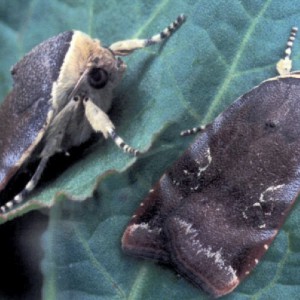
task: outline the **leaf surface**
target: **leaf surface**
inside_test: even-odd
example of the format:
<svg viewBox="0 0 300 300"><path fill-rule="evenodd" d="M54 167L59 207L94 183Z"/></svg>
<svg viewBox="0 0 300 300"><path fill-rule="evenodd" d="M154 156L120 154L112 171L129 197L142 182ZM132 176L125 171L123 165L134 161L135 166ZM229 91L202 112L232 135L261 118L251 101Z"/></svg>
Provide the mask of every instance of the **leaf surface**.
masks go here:
<svg viewBox="0 0 300 300"><path fill-rule="evenodd" d="M0 52L1 58L0 85L3 96L8 92L12 83L9 76L9 67L35 45L48 37L72 28L81 30L100 39L107 45L119 40L135 37L148 37L164 28L179 14L183 12L188 16L187 21L165 45L147 48L127 58L128 70L118 90L112 116L119 134L131 145L149 151L137 160L120 152L111 141L102 141L85 150L81 158L54 179L40 186L31 197L45 205L57 202L50 214L50 225L43 239L45 258L42 265L44 276L44 299L208 299L208 296L164 266L126 256L121 252L120 243L122 233L135 210L153 184L157 181L167 167L179 156L192 140L180 138L178 134L181 130L211 121L239 96L264 80L276 75L275 64L283 54L290 28L299 24L300 8L295 1L216 1L130 1L57 1L14 1L7 4L0 2ZM293 210L272 246L262 261L252 273L227 299L296 299L300 293L299 269L300 265L300 206L297 202ZM294 69L300 68L300 47L297 41L294 50ZM66 195L74 199L82 199L93 194L91 198L84 202L66 201ZM22 213L33 208L37 205L32 201Z"/></svg>

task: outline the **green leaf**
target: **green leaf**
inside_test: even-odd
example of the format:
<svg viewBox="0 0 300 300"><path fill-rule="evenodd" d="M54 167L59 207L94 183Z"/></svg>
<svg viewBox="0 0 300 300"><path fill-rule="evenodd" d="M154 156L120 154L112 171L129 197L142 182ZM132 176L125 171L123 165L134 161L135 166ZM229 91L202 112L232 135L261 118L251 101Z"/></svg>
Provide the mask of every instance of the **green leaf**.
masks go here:
<svg viewBox="0 0 300 300"><path fill-rule="evenodd" d="M42 185L32 197L49 204L55 199L59 203L51 210L49 228L43 239L45 258L42 265L44 276L44 299L207 299L208 296L166 267L123 255L120 248L122 233L135 210L153 184L157 181L166 168L181 154L191 140L179 138L178 133L183 129L211 121L239 96L263 80L276 75L275 64L283 54L290 27L299 25L300 9L295 1L216 1L148 1L143 4L139 1L31 1L26 3L20 0L9 4L0 2L1 29L0 34L0 55L6 58L0 66L1 92L6 93L11 85L8 72L9 66L35 45L50 36L71 28L79 29L101 39L105 44L131 37L148 37L165 27L180 13L184 12L188 17L186 24L163 46L144 49L126 59L128 71L116 94L117 98L112 117L120 134L131 145L145 150L152 146L147 153L136 161L120 152L111 141L97 143L86 151L83 157L46 186ZM300 264L300 206L298 201L280 233L262 261L252 273L227 299L296 299L300 292L299 268ZM300 68L300 48L297 42L294 51L294 69ZM94 192L94 196L85 202L66 201L64 194L80 200ZM119 170L120 172L105 172L108 170Z"/></svg>

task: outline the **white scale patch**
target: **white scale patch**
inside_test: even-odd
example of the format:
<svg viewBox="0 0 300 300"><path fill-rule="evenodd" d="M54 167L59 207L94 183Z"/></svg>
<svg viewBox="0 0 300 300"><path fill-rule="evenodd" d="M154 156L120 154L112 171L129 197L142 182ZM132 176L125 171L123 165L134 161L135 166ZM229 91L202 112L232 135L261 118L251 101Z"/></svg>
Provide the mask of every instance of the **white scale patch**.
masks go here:
<svg viewBox="0 0 300 300"><path fill-rule="evenodd" d="M260 207L262 210L262 206L261 203L265 203L268 201L273 201L277 200L272 195L269 195L268 199L265 198L266 194L265 196L266 193L271 193L284 187L286 185L282 184L281 185L273 186L271 186L266 189L260 194L259 198L259 202L255 202L253 205L253 207ZM258 227L261 229L266 228L266 223L258 225ZM269 211L268 213L264 213L264 215L266 215L270 216L271 214ZM243 217L246 218L246 215L243 211Z"/></svg>
<svg viewBox="0 0 300 300"><path fill-rule="evenodd" d="M192 224L185 221L179 218L175 218L176 223L183 229L185 230L185 233L191 241L192 248L194 252L198 255L200 254L204 255L208 258L214 259L214 262L217 267L221 270L225 271L230 277L231 275L231 281L234 282L238 281L238 278L236 274L236 270L233 269L231 265L226 265L226 263L222 255L222 248L221 248L217 251L213 251L211 247L210 246L206 247L202 244L200 242L197 238L198 232L194 229Z"/></svg>
<svg viewBox="0 0 300 300"><path fill-rule="evenodd" d="M204 171L208 168L212 161L212 157L210 152L210 148L208 148L205 155L208 161L207 165L206 165L203 167L198 167L197 177L199 178ZM197 191L199 189L200 185L201 184L197 184L196 186L190 188L191 191ZM183 172L186 176L187 175L191 173L187 170L183 170ZM199 165L201 165L201 162L199 160L195 159L195 162Z"/></svg>
<svg viewBox="0 0 300 300"><path fill-rule="evenodd" d="M265 191L260 194L259 201L259 202L263 203L261 202L265 202L268 201L264 198L266 193L271 192L273 192L284 187L284 184L282 184L280 185L268 187ZM268 200L270 201L271 200L276 200L272 197L271 196Z"/></svg>
<svg viewBox="0 0 300 300"><path fill-rule="evenodd" d="M212 157L211 155L210 148L208 148L206 154L207 159L208 161L207 165L203 167L199 167L198 170L197 177L200 177L202 172L203 172L208 168L212 161ZM198 163L199 165L199 162Z"/></svg>
<svg viewBox="0 0 300 300"><path fill-rule="evenodd" d="M177 180L173 179L172 184L173 182L173 185L179 186L180 184Z"/></svg>
<svg viewBox="0 0 300 300"><path fill-rule="evenodd" d="M157 228L151 229L148 223L143 223L145 222L138 224L134 224L130 226L130 234L131 234L138 229L146 230L146 231L150 233L154 232L159 233L161 232L161 228Z"/></svg>

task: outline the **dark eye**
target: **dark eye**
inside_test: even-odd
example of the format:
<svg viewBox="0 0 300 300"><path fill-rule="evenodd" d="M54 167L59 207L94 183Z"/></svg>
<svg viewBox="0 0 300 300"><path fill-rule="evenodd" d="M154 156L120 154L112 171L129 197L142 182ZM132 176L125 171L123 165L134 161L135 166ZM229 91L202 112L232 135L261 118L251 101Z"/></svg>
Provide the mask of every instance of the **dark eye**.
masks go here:
<svg viewBox="0 0 300 300"><path fill-rule="evenodd" d="M100 89L104 87L107 84L108 80L108 74L104 69L98 68L92 68L88 74L88 81L91 86L96 89Z"/></svg>

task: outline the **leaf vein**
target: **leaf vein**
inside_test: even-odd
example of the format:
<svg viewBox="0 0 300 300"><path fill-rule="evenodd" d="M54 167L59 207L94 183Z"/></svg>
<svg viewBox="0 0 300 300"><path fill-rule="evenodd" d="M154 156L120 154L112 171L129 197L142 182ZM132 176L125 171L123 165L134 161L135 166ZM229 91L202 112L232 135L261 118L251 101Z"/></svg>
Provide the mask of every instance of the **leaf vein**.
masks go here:
<svg viewBox="0 0 300 300"><path fill-rule="evenodd" d="M266 11L272 1L273 0L269 0L265 2L262 8L252 22L243 38L235 56L231 64L230 63L230 68L222 84L219 89L208 110L203 120L203 123L207 123L212 120L212 119L216 114L221 101L223 96L226 92L230 86L230 84L235 76L236 70L243 53L250 38L255 29L255 28L259 21Z"/></svg>

